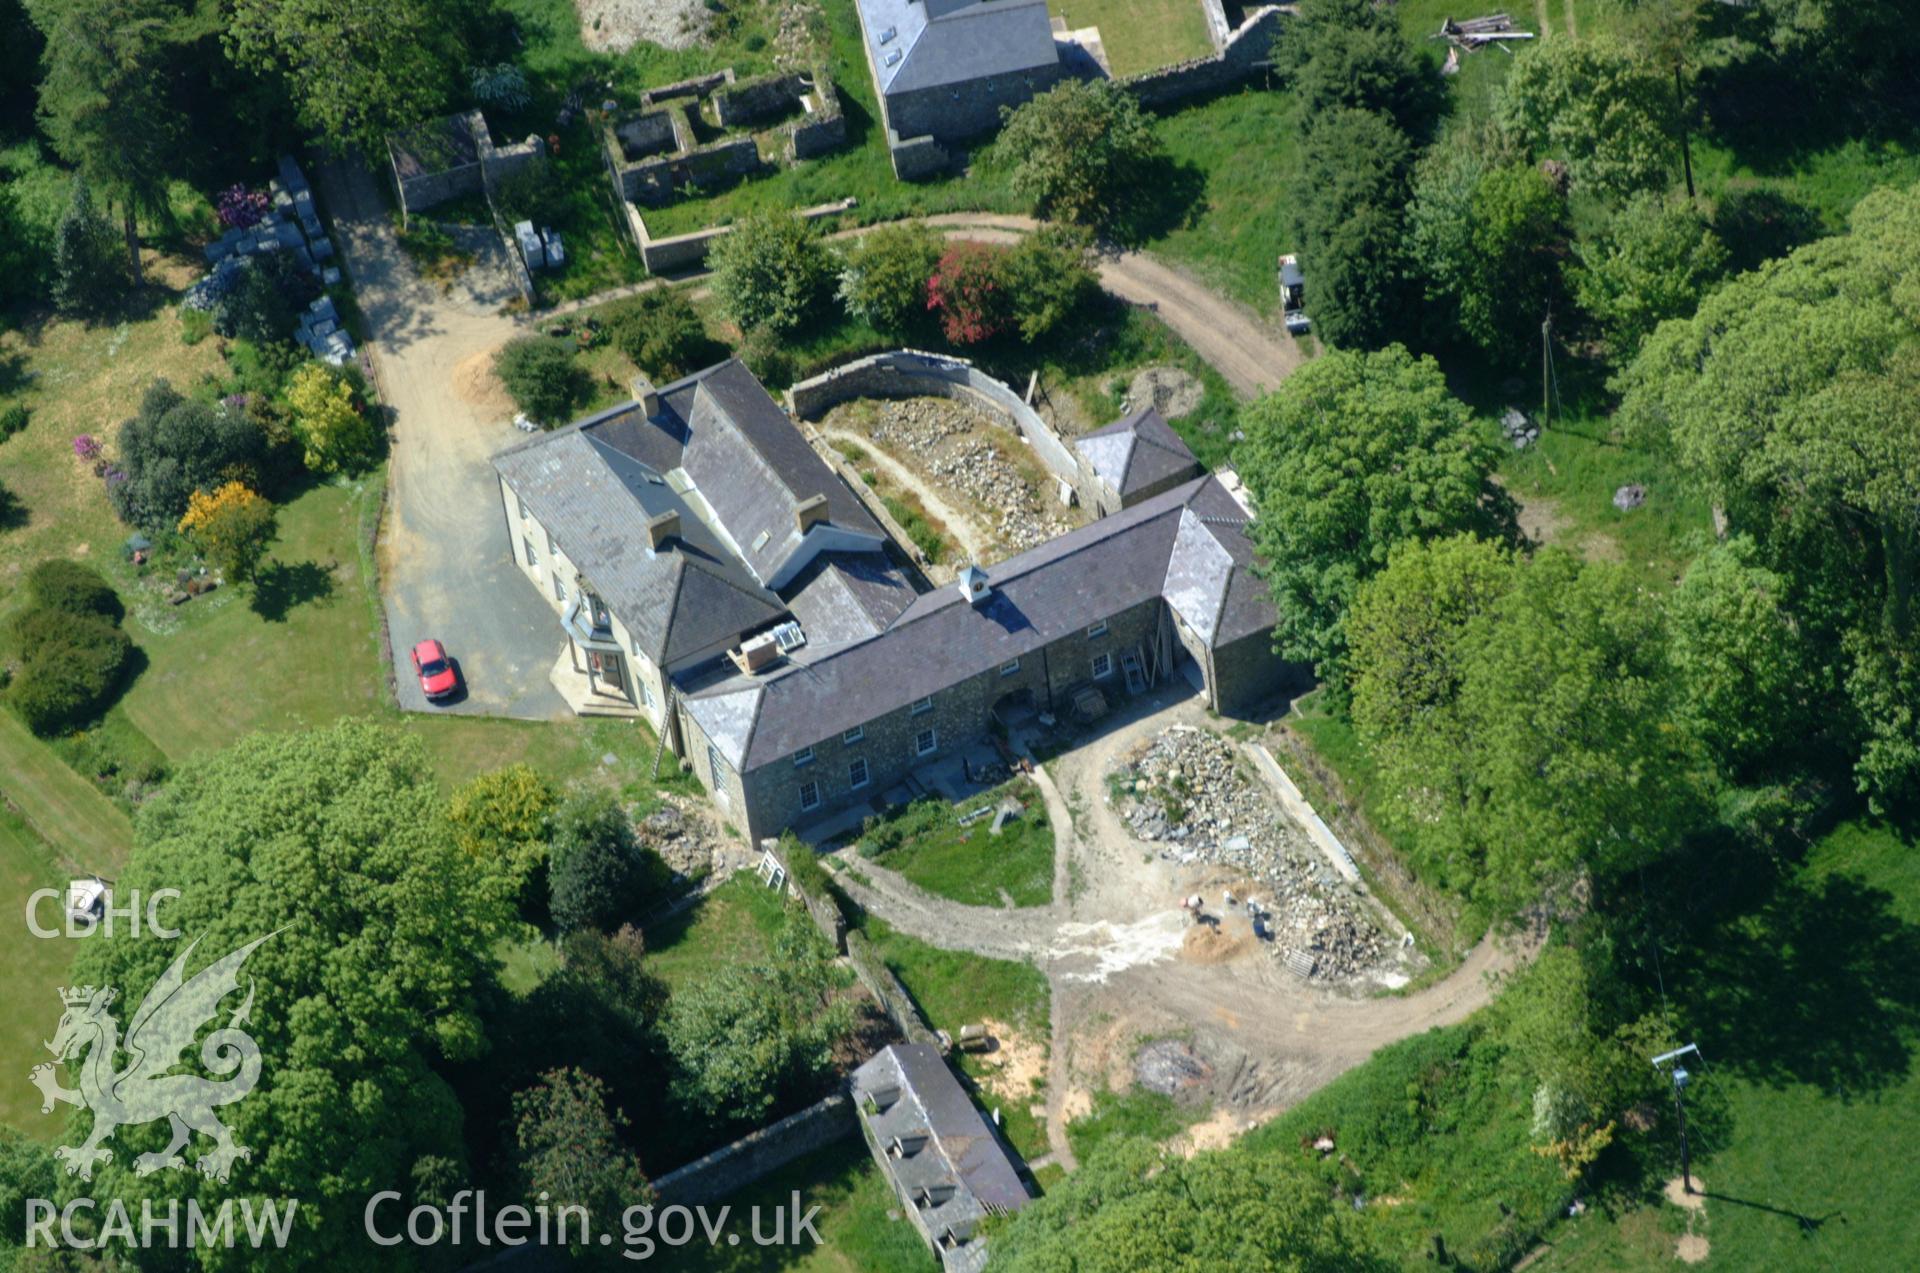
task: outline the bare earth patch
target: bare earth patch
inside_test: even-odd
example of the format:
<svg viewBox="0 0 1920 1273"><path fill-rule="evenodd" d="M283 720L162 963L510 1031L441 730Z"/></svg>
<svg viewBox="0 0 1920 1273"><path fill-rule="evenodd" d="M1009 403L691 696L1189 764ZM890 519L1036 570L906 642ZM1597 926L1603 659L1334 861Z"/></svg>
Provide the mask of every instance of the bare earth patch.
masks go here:
<svg viewBox="0 0 1920 1273"><path fill-rule="evenodd" d="M1694 1264L1703 1262L1709 1257L1710 1245L1707 1239L1700 1235L1688 1233L1679 1238L1676 1247L1676 1255L1683 1263Z"/></svg>
<svg viewBox="0 0 1920 1273"><path fill-rule="evenodd" d="M643 40L670 49L686 49L700 42L707 33L710 15L702 0L574 0L579 15L582 39L589 50L622 54Z"/></svg>
<svg viewBox="0 0 1920 1273"><path fill-rule="evenodd" d="M496 350L484 350L470 355L455 366L452 376L452 386L455 394L463 402L486 411L508 416L514 412L513 400L495 373L493 364Z"/></svg>
<svg viewBox="0 0 1920 1273"><path fill-rule="evenodd" d="M1676 1177L1666 1182L1662 1192L1669 1202L1690 1211L1699 1212L1704 1210L1704 1182L1696 1175L1692 1178L1696 1190L1691 1193L1686 1192L1682 1178Z"/></svg>
<svg viewBox="0 0 1920 1273"><path fill-rule="evenodd" d="M1027 1038L1003 1022L988 1018L983 1023L997 1044L995 1050L978 1057L985 1072L983 1082L995 1096L1010 1104L1028 1102L1044 1082L1048 1071L1048 1056L1045 1038Z"/></svg>
<svg viewBox="0 0 1920 1273"><path fill-rule="evenodd" d="M1172 420L1188 414L1198 407L1204 395L1204 388L1198 378L1180 368L1150 365L1135 374L1128 391L1128 404L1134 411L1152 405L1165 419Z"/></svg>

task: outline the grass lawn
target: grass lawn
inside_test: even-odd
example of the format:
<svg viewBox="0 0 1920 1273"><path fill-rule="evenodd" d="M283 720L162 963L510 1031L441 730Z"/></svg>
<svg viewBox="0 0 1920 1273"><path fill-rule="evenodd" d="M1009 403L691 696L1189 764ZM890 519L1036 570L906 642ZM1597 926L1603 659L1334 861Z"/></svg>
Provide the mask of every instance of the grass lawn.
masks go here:
<svg viewBox="0 0 1920 1273"><path fill-rule="evenodd" d="M784 895L767 887L751 872L740 872L696 904L645 930L647 966L672 988L697 980L715 965L765 963L771 956L772 942L782 926L785 906Z"/></svg>
<svg viewBox="0 0 1920 1273"><path fill-rule="evenodd" d="M970 905L1002 906L1009 896L1015 906L1044 906L1052 900L1054 838L1039 793L1024 782L1013 782L954 806L938 800L919 801L882 819L864 837L868 846L878 837L905 837L896 845L874 855L873 859L930 892ZM1026 811L1006 823L998 836L991 834L993 816L982 818L963 828L959 816L994 804L1007 795L1024 802Z"/></svg>
<svg viewBox="0 0 1920 1273"><path fill-rule="evenodd" d="M1122 1094L1102 1088L1094 1092L1092 1111L1067 1124L1067 1136L1076 1158L1085 1161L1099 1146L1115 1139L1137 1137L1159 1142L1172 1137L1205 1113L1205 1108L1185 1109L1169 1096L1135 1086Z"/></svg>
<svg viewBox="0 0 1920 1273"><path fill-rule="evenodd" d="M739 1235L739 1245L708 1246L701 1237L692 1245L657 1250L648 1266L691 1273L886 1273L932 1267L932 1259L908 1220L888 1217L900 1204L857 1134L806 1156L708 1208L710 1213L722 1206L729 1208L726 1231ZM775 1211L785 1210L791 1223L793 1198L797 1192L802 1215L815 1205L822 1209L812 1222L821 1239L821 1245L756 1246L753 1241L753 1213L759 1208L761 1235L772 1235Z"/></svg>
<svg viewBox="0 0 1920 1273"><path fill-rule="evenodd" d="M56 850L16 811L0 804L0 913L5 914L4 977L0 977L0 1014L10 1025L0 1037L0 1070L8 1079L0 1084L0 1121L39 1139L52 1139L65 1128L64 1113L41 1115L39 1092L25 1081L32 1065L52 1060L39 1041L51 1037L63 1008L58 996L80 939L33 937L24 926L28 895L43 887L63 891L72 874L63 851ZM16 790L12 751L0 742L9 800ZM45 927L60 923L58 902L41 904L38 920ZM120 857L97 862L103 873L110 874ZM0 739L14 722L10 715L0 716ZM92 793L84 782L79 789Z"/></svg>
<svg viewBox="0 0 1920 1273"><path fill-rule="evenodd" d="M1069 30L1098 26L1113 76L1124 77L1185 60L1208 56L1214 51L1200 0L1049 0L1049 15L1064 19Z"/></svg>

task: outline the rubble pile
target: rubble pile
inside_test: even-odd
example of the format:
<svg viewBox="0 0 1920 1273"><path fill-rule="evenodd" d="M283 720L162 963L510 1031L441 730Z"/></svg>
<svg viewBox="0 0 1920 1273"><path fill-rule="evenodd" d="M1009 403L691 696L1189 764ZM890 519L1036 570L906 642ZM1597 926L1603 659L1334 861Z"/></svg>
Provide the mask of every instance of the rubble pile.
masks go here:
<svg viewBox="0 0 1920 1273"><path fill-rule="evenodd" d="M1354 893L1257 786L1236 768L1237 749L1215 734L1188 726L1173 726L1119 762L1110 777L1116 811L1135 837L1158 846L1163 859L1183 863L1202 862L1229 869L1251 881L1277 954L1294 967L1311 967L1312 976L1340 978L1355 975L1386 957L1389 946Z"/></svg>
<svg viewBox="0 0 1920 1273"><path fill-rule="evenodd" d="M714 845L707 837L700 819L689 817L675 804L665 803L650 812L636 822L636 834L642 844L654 850L681 879L697 878L710 872L714 864Z"/></svg>
<svg viewBox="0 0 1920 1273"><path fill-rule="evenodd" d="M1021 551L1044 543L1072 527L1052 512L1046 488L1006 458L1005 448L1016 444L1014 435L988 423L967 406L938 397L874 401L867 433L876 442L925 472L938 486L955 495L960 506L978 509L991 521L991 528L1010 549Z"/></svg>

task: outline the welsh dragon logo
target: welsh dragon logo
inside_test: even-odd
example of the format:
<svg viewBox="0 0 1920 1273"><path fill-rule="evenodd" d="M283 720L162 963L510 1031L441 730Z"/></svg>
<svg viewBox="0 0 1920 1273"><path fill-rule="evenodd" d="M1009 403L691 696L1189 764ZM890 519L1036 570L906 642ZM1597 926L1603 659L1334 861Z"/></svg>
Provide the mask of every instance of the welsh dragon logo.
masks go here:
<svg viewBox="0 0 1920 1273"><path fill-rule="evenodd" d="M200 1048L201 1063L221 1079L171 1073L204 1024L215 1019L222 999L239 988L239 971L250 954L274 933L235 950L188 979L184 972L198 938L183 950L147 994L130 1021L123 1041L110 1008L118 992L109 986L62 989L65 1010L53 1039L45 1045L59 1063L78 1064L78 1089L61 1087L53 1063L34 1066L29 1079L43 1094L42 1113L51 1113L57 1101L86 1108L95 1116L91 1132L82 1144L55 1149L68 1174L90 1181L96 1163L113 1158L105 1143L117 1128L169 1119L172 1139L162 1151L138 1155L133 1165L137 1175L187 1167L179 1152L196 1132L213 1140L213 1147L198 1154L194 1165L209 1178L227 1182L234 1161L251 1157L251 1150L236 1143L230 1130L215 1117L214 1110L245 1098L257 1085L262 1065L258 1044L240 1027L247 1019L255 993L250 979L245 998L222 1028L211 1031ZM115 1071L116 1052L124 1052L130 1063Z"/></svg>

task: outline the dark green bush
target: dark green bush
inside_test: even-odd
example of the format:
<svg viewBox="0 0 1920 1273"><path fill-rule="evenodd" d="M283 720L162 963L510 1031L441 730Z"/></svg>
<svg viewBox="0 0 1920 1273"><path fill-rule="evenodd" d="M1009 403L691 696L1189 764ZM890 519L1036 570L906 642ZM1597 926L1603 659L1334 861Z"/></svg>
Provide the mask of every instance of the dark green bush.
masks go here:
<svg viewBox="0 0 1920 1273"><path fill-rule="evenodd" d="M138 414L121 425L119 443L121 478L109 473L107 487L110 502L123 520L153 532L173 532L195 489L210 489L233 477L257 489L261 483L257 469L266 452L267 437L244 410L187 400L163 379L155 381L144 394Z"/></svg>
<svg viewBox="0 0 1920 1273"><path fill-rule="evenodd" d="M88 566L66 559L49 559L36 564L27 575L26 590L35 608L75 615L99 615L117 624L125 616L124 606L117 594L99 572Z"/></svg>
<svg viewBox="0 0 1920 1273"><path fill-rule="evenodd" d="M711 344L697 312L681 290L657 288L612 306L602 316L612 343L647 374L661 381L676 379L698 368Z"/></svg>
<svg viewBox="0 0 1920 1273"><path fill-rule="evenodd" d="M7 694L13 709L36 735L51 735L87 722L104 710L117 687L132 651L131 641L114 622L99 614L78 614L37 607L17 615L12 626L21 666Z"/></svg>
<svg viewBox="0 0 1920 1273"><path fill-rule="evenodd" d="M13 403L0 409L0 443L25 429L29 419L29 412L23 404Z"/></svg>
<svg viewBox="0 0 1920 1273"><path fill-rule="evenodd" d="M264 344L289 340L302 310L319 293L316 283L291 253L283 250L255 255L243 261L241 279L218 304L213 315L213 328L223 336Z"/></svg>
<svg viewBox="0 0 1920 1273"><path fill-rule="evenodd" d="M570 345L562 339L532 335L508 342L495 357L495 370L520 409L537 422L551 427L564 422L586 390L586 379Z"/></svg>

